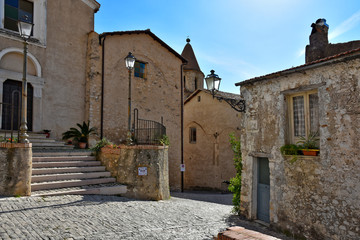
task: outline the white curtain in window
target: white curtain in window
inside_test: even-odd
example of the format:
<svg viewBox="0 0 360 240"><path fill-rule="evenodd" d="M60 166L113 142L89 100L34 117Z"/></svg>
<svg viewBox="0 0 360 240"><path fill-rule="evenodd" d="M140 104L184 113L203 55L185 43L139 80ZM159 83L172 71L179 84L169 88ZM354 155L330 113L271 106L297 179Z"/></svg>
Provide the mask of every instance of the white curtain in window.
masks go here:
<svg viewBox="0 0 360 240"><path fill-rule="evenodd" d="M301 136L305 136L305 120L304 101L304 97L302 96L296 96L298 97L293 97L293 101L294 125L294 136L297 137Z"/></svg>
<svg viewBox="0 0 360 240"><path fill-rule="evenodd" d="M319 99L317 94L310 94L309 97L310 123L310 131L311 133L315 133L318 132L319 128Z"/></svg>

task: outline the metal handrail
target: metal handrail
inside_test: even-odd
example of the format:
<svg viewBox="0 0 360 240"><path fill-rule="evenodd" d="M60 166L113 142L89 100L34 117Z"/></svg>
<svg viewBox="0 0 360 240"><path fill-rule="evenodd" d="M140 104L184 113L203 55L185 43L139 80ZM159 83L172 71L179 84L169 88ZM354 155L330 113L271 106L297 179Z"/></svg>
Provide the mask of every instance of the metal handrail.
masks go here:
<svg viewBox="0 0 360 240"><path fill-rule="evenodd" d="M11 103L6 103L0 102L0 105L5 106L9 106L11 107L11 111L10 113L11 115L10 130L8 130L4 129L0 131L5 133L4 137L7 138L7 133L10 132L10 135L11 143L14 139L14 116L15 98L15 94L18 94L18 118L17 138L19 141L20 131L20 113L21 107L20 109L21 97L21 93L19 90L15 90L12 92L11 99ZM2 115L2 120L7 119L6 116ZM2 112L2 109L1 110Z"/></svg>

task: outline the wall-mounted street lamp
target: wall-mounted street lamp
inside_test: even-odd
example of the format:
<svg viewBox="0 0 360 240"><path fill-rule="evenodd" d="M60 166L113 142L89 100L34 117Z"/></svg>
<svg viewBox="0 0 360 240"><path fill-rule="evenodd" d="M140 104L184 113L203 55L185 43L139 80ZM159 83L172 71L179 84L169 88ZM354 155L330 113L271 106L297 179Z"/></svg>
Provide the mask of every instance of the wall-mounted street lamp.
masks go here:
<svg viewBox="0 0 360 240"><path fill-rule="evenodd" d="M207 87L208 90L211 91L213 98L217 98L220 101L224 100L226 102L235 110L239 112L245 112L246 108L245 101L246 100L240 99L239 100L225 97L220 94L216 94L219 90L221 79L215 72L214 70L209 71L211 72L205 79Z"/></svg>
<svg viewBox="0 0 360 240"><path fill-rule="evenodd" d="M207 87L207 89L211 91L214 98L215 93L219 90L219 88L221 80L217 74L216 75L214 70L209 71L211 72L205 79Z"/></svg>
<svg viewBox="0 0 360 240"><path fill-rule="evenodd" d="M125 59L126 68L128 69L129 75L129 85L128 104L128 126L127 137L126 142L127 140L127 145L131 145L133 144L131 126L131 72L134 67L135 61L136 60L134 56L133 56L131 52L130 51L126 58Z"/></svg>
<svg viewBox="0 0 360 240"><path fill-rule="evenodd" d="M26 77L27 73L27 60L28 44L27 40L30 38L33 25L32 23L26 21L28 18L25 15L25 21L19 21L18 22L18 30L21 37L24 41L24 51L23 53L24 57L23 62L23 68L22 89L22 104L20 132L20 142L23 143L29 143L27 131L28 130L27 123L27 81Z"/></svg>

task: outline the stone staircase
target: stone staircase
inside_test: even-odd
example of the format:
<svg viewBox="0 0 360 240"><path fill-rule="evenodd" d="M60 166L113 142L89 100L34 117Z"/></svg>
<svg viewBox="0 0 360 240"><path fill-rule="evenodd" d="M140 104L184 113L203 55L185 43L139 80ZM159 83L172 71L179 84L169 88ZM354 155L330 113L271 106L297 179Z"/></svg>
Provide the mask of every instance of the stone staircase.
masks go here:
<svg viewBox="0 0 360 240"><path fill-rule="evenodd" d="M61 150L68 149L72 149L75 147L72 145L67 145L62 141L58 141L52 138L46 138L46 136L45 134L33 133L29 133L29 140L32 144L33 149L63 149Z"/></svg>
<svg viewBox="0 0 360 240"><path fill-rule="evenodd" d="M116 183L116 179L110 176L110 173L106 171L105 167L101 166L101 162L96 160L91 151L78 149L73 149L73 146L67 146L62 142L58 142L52 139L46 138L44 134L31 134L29 138L33 145L32 174L32 181L31 186L32 196L79 194L88 194L113 195L123 194L127 191L126 186Z"/></svg>

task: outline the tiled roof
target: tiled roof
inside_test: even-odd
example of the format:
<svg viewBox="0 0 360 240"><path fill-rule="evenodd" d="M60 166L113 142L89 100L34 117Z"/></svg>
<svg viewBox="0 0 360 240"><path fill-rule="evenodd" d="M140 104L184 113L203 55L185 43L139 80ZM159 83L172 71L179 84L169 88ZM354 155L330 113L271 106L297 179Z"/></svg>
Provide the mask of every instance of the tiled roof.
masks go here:
<svg viewBox="0 0 360 240"><path fill-rule="evenodd" d="M178 53L153 33L149 30L151 29L148 29L144 30L140 30L124 31L106 32L100 34L100 39L107 36L119 35L123 35L140 34L147 34L160 44L160 45L164 47L170 52L180 59L183 63L187 63L187 60L184 58Z"/></svg>
<svg viewBox="0 0 360 240"><path fill-rule="evenodd" d="M243 98L238 94L229 93L229 92L218 91L215 93L215 97L220 97L228 99L239 100ZM189 101L201 91L206 93L212 95L211 91L206 89L198 89L193 93L186 99L184 103L187 103Z"/></svg>
<svg viewBox="0 0 360 240"><path fill-rule="evenodd" d="M297 72L322 66L343 61L354 55L358 57L360 57L360 48L357 48L352 50L335 55L321 59L311 62L295 67L280 71L265 75L257 77L240 82L236 83L235 86L241 86L269 79L273 79L279 77L291 74Z"/></svg>

